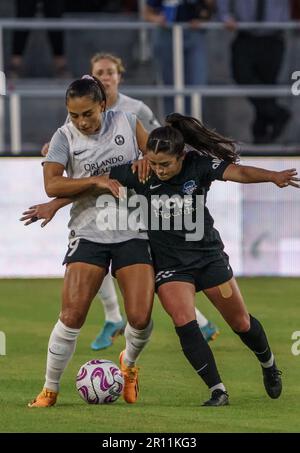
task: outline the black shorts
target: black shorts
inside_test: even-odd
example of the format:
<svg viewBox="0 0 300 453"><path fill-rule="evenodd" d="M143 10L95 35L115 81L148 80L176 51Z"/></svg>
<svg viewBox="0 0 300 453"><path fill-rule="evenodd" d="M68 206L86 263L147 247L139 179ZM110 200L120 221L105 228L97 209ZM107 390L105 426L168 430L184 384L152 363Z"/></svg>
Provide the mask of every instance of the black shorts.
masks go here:
<svg viewBox="0 0 300 453"><path fill-rule="evenodd" d="M136 264L146 264L153 265L150 246L148 241L144 239L134 239L118 243L108 244L98 243L80 238L70 240L68 251L64 259L63 264L73 263L74 262L82 262L95 265L106 268L107 273L108 272L110 264L112 264L112 275L115 276L115 272L119 269L128 266Z"/></svg>
<svg viewBox="0 0 300 453"><path fill-rule="evenodd" d="M203 265L199 264L199 267L185 268L179 269L181 268L173 269L171 268L156 272L155 283L156 291L162 284L174 281L188 282L194 284L196 292L202 291L203 289L212 288L228 281L234 276L230 265L228 256L224 251L215 256L210 262Z"/></svg>

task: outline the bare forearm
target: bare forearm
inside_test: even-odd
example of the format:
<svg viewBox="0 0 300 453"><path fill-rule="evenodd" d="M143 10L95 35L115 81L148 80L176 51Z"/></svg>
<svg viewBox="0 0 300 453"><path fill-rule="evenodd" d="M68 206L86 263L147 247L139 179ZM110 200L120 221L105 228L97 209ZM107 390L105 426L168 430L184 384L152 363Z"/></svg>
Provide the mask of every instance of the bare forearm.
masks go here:
<svg viewBox="0 0 300 453"><path fill-rule="evenodd" d="M56 212L60 209L64 207L73 202L75 198L73 197L67 197L65 198L56 198L50 201L50 202L55 209Z"/></svg>
<svg viewBox="0 0 300 453"><path fill-rule="evenodd" d="M232 164L228 166L223 175L223 177L225 180L247 184L248 183L274 182L274 177L277 172L271 171L265 169L247 166Z"/></svg>
<svg viewBox="0 0 300 453"><path fill-rule="evenodd" d="M51 197L68 198L73 196L78 195L90 189L96 188L96 181L95 177L92 177L75 179L62 176L53 176L49 181L45 183L45 189L48 196Z"/></svg>
<svg viewBox="0 0 300 453"><path fill-rule="evenodd" d="M223 177L224 180L242 183L257 183L270 182L276 184L278 187L283 188L289 186L300 188L299 182L300 178L297 177L298 173L295 168L291 169L284 170L278 171L272 171L265 169L255 167L231 164L224 170Z"/></svg>
<svg viewBox="0 0 300 453"><path fill-rule="evenodd" d="M245 183L255 183L274 182L274 177L276 172L260 168L253 167L249 166L243 166L241 169L241 180L238 182Z"/></svg>
<svg viewBox="0 0 300 453"><path fill-rule="evenodd" d="M98 196L104 194L111 193L109 189L107 188L94 187L89 189L88 189L76 195L69 197L57 198L58 200L62 200L61 204L63 205L61 207L65 206L85 196L91 195L96 196Z"/></svg>
<svg viewBox="0 0 300 453"><path fill-rule="evenodd" d="M102 176L98 176L94 177L96 182L92 187L85 190L72 196L64 197L58 197L51 201L51 202L56 209L57 210L85 196L91 195L96 196L108 193L111 193L111 189L109 188L107 184L110 179L107 175Z"/></svg>

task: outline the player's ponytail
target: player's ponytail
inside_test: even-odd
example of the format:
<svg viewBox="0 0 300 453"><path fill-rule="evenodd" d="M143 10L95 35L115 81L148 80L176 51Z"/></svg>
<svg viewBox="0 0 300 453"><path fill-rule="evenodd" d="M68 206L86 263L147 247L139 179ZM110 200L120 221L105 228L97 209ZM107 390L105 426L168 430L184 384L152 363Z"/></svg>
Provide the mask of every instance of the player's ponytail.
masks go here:
<svg viewBox="0 0 300 453"><path fill-rule="evenodd" d="M203 154L211 157L215 157L235 163L240 159L236 148L236 143L234 140L225 137L213 130L207 128L198 120L192 117L182 115L178 113L172 113L166 117L165 122L169 125L181 132L185 143L189 145Z"/></svg>
<svg viewBox="0 0 300 453"><path fill-rule="evenodd" d="M89 96L94 102L100 102L98 103L104 102L106 107L107 98L104 87L100 80L92 76L88 75L84 75L81 79L77 79L70 84L66 92L66 105L69 99L77 97Z"/></svg>

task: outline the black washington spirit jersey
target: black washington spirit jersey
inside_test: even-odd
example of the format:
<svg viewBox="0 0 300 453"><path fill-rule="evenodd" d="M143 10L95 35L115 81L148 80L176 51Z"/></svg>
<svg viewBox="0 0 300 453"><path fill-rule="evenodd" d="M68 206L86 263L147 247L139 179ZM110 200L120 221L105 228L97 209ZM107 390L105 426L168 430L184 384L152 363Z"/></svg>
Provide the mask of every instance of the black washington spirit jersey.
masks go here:
<svg viewBox="0 0 300 453"><path fill-rule="evenodd" d="M225 248L217 230L213 227L214 221L205 205L208 191L213 180L221 180L224 172L230 162L204 156L195 151L187 153L180 173L167 181L161 181L154 173L145 184L139 183L137 173L132 174L131 165L123 165L111 168L110 178L117 179L124 187L133 188L139 194L147 198L148 214L148 233L153 254L156 270L160 270L172 268L183 270L187 268L202 266L216 259L216 256ZM204 203L204 234L201 240L195 241L186 241L186 234L192 232L185 229L183 221L181 230L174 230L174 218L179 214L183 215L183 211L187 209L192 213L193 222L196 218L196 210L201 208L195 195L202 195ZM177 203L164 213L162 204L152 200L166 195L174 200L186 198L187 204ZM159 230L151 230L151 215L159 218L160 224ZM161 228L163 214L170 217L170 227L167 231Z"/></svg>

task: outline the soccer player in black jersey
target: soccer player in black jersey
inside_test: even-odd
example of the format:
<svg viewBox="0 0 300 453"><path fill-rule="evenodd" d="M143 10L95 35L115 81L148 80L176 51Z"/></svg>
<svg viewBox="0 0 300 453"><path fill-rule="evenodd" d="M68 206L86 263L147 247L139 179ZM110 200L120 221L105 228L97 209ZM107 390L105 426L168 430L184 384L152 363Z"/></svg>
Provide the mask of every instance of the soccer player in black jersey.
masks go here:
<svg viewBox="0 0 300 453"><path fill-rule="evenodd" d="M110 178L117 180L126 187L135 189L136 193L144 196L148 202L148 232L154 259L156 278L156 290L163 306L172 319L184 353L190 363L211 391L211 397L203 406L222 406L228 404L228 395L219 375L211 349L202 336L195 318L194 299L195 293L202 290L220 312L232 329L254 353L261 364L265 388L270 398L279 398L282 389L281 374L277 367L264 330L259 321L248 313L241 294L232 272L220 235L214 227L214 221L205 205L206 199L211 183L216 179L244 183L272 182L281 188L289 186L299 187L296 169L273 171L236 164L238 160L234 142L204 127L198 120L178 114L167 115L167 126L155 129L149 135L146 148L147 160L153 172L147 179L144 170L134 173L132 164L118 166L111 169ZM197 229L203 210L204 233L202 238L189 240L190 230L183 220L182 227L178 229L178 216L191 215ZM169 229L165 229L163 221L170 219ZM149 218L156 228L151 228Z"/></svg>
<svg viewBox="0 0 300 453"><path fill-rule="evenodd" d="M279 397L282 389L281 374L277 367L264 330L260 322L249 314L233 274L218 231L213 226L214 222L206 206L197 201L197 195L205 202L211 184L215 179L245 183L271 182L282 188L289 186L299 187L296 169L273 171L237 164L238 158L234 142L204 127L198 120L178 114L172 114L166 117L167 126L158 128L150 133L147 144L147 158L153 174L145 183L139 182L138 176L132 172L131 165L115 167L111 169L110 178L116 179L122 184L145 196L148 202L148 232L155 264L156 282L156 289L161 302L167 313L171 316L185 356L211 391L211 398L202 405L207 406L220 406L228 404L228 395L219 375L211 349L204 340L197 326L194 308L195 292L203 291L233 330L256 356L262 368L264 385L268 395L274 399ZM176 217L191 214L197 225L197 210L203 209L204 233L202 239L187 241L189 231L182 220L182 229L175 229ZM163 220L170 219L169 229L163 229ZM151 229L149 219L151 215L152 227L156 220L159 226ZM187 153L186 145L193 149ZM159 202L161 196L168 197Z"/></svg>

